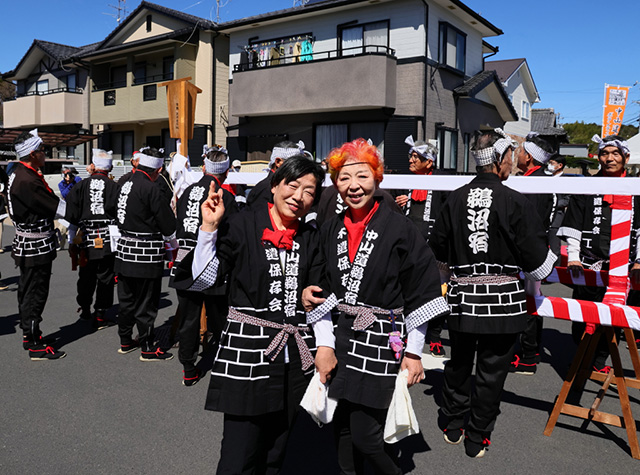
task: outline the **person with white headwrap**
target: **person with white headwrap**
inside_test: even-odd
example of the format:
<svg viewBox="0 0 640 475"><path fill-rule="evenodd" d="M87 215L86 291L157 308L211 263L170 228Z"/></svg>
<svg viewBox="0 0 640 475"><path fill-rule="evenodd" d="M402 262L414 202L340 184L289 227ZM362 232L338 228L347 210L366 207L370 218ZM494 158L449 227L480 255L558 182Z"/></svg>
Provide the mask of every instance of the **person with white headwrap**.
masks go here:
<svg viewBox="0 0 640 475"><path fill-rule="evenodd" d="M585 268L608 270L609 265L613 195L572 195L561 227L558 232L558 236L563 237L567 243L568 262L567 266L577 278ZM602 139L596 134L592 139L598 146L598 161L601 168L595 176L621 178L627 176L625 166L631 156L626 140L618 136L609 136ZM606 291L606 287L590 287L575 285L573 289L573 299L601 302ZM640 275L640 250L637 233L631 233L629 261L630 277L636 280ZM609 355L608 344L602 337L599 342L593 362L593 370L608 373L611 369L606 363ZM633 200L632 230L640 228L640 197L636 196ZM572 334L575 342L579 343L586 326L575 321L572 325ZM631 291L627 300L628 305L638 305L638 292Z"/></svg>
<svg viewBox="0 0 640 475"><path fill-rule="evenodd" d="M527 324L524 332L520 335L519 340L520 347L516 352L514 359L511 363L510 372L521 374L531 375L535 373L540 359L541 343L543 324L543 317L530 314L527 318ZM517 158L517 166L524 176L536 176L547 177L547 165L556 154L551 144L535 132L531 132L516 152ZM558 196L552 193L547 194L531 194L525 195L541 219L545 234L548 240L550 227L558 210ZM533 293L539 293L539 289L535 289ZM535 286L531 281L528 285Z"/></svg>
<svg viewBox="0 0 640 475"><path fill-rule="evenodd" d="M46 159L42 140L35 129L30 132L23 133L15 140L15 150L20 161L9 179L7 192L9 213L15 227L15 234L12 250L12 256L20 271L20 277L17 294L21 328L23 332L23 348L29 351L29 355L32 360L56 360L65 356L64 352L56 350L47 344L47 340L43 338L40 326L42 315L48 296L52 267L58 245L54 230L53 219L64 218L66 213L66 203L55 195L45 180L41 171Z"/></svg>
<svg viewBox="0 0 640 475"><path fill-rule="evenodd" d="M530 213L531 206L525 196L502 184L511 174L513 142L500 128L493 131L476 133L471 153L477 164L477 176L468 184L450 193L434 226L429 244L442 268L448 268L451 276L447 291L448 302L451 308L448 323L452 357L445 367L442 412L447 420L444 438L447 443L458 444L464 440L466 454L471 457L484 457L499 412L500 398L513 355L517 335L524 330L526 322L526 296L518 273L522 270L536 280L541 280L552 271L556 256L548 248L540 220L535 213ZM473 365L477 357L475 389L471 393ZM470 418L464 432L466 415Z"/></svg>
<svg viewBox="0 0 640 475"><path fill-rule="evenodd" d="M225 148L220 146L209 147L205 144L203 155L204 159L202 168L204 175L199 181L186 188L177 203L177 231L178 249L171 272L169 286L174 287L175 274L177 267L186 255L195 248L202 220L201 206L208 196L211 183L215 183L215 192L222 188L222 199L225 209L224 220L238 211L234 195L222 186L229 172L229 157ZM199 347L200 323L201 310L204 304L208 318L207 328L217 343L222 331L227 312L227 283L223 280L216 285L200 292L177 289L179 316L180 320L178 357L183 366L183 385L192 386L199 381L201 374L196 365Z"/></svg>
<svg viewBox="0 0 640 475"><path fill-rule="evenodd" d="M284 141L277 144L273 147L270 159L268 175L254 186L251 190L247 199L247 207L252 208L260 207L273 202L273 195L271 191L271 176L289 157L300 155L304 155L305 149L305 144L301 140L297 144L290 141Z"/></svg>
<svg viewBox="0 0 640 475"><path fill-rule="evenodd" d="M80 230L68 250L73 259L79 256L79 263L76 300L80 306L80 319L92 322L94 328L98 330L116 324L106 319L106 312L113 306L115 279L115 244L108 227L115 225L119 188L117 184L109 178L109 173L112 169L112 152L93 148L91 174L72 189L67 197L68 220ZM95 296L94 313L90 313L94 292Z"/></svg>
<svg viewBox="0 0 640 475"><path fill-rule="evenodd" d="M396 203L403 208L405 215L417 226L425 240L428 242L433 225L448 195L446 191L420 190L416 189L396 197ZM428 176L434 174L438 154L438 150L434 145L420 141L414 141L413 136L408 136L405 140L406 144L410 146L409 153L409 169L413 174ZM440 358L446 355L440 336L446 316L429 321L427 338L429 342L431 355Z"/></svg>
<svg viewBox="0 0 640 475"><path fill-rule="evenodd" d="M141 351L140 361L160 361L170 359L174 356L155 345L154 326L160 301L161 285L164 267L165 243L170 250L178 246L175 240L176 219L168 200L159 186L155 183L164 164L163 152L146 146L133 156L138 160L137 171L120 188L117 205L116 220L121 235L117 240L115 269L118 276L118 296L120 307L118 322L120 341L119 353L126 354L140 347ZM133 340L133 326L137 326L139 336L137 341Z"/></svg>

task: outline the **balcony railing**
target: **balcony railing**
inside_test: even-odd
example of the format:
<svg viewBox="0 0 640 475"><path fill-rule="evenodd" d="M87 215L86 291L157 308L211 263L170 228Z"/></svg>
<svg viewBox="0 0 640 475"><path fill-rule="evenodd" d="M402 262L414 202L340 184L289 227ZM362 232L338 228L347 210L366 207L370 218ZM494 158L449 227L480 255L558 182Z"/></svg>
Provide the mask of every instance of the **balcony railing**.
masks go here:
<svg viewBox="0 0 640 475"><path fill-rule="evenodd" d="M391 56L395 57L395 50L386 46L376 45L364 45L359 47L343 48L329 51L315 52L309 54L293 55L281 55L276 58L271 58L267 60L258 60L251 62L241 63L234 65L234 72L244 71L279 66L295 64L302 64L306 62L312 62L324 60L345 58L370 54Z"/></svg>
<svg viewBox="0 0 640 475"><path fill-rule="evenodd" d="M174 76L173 73L165 73L163 74L147 76L142 78L135 78L132 85L139 85L153 83L163 81L168 81L173 80Z"/></svg>
<svg viewBox="0 0 640 475"><path fill-rule="evenodd" d="M33 96L42 96L51 94L62 93L67 92L77 94L83 94L83 88L77 88L61 87L59 88L50 89L42 91L31 91L17 94L16 97L4 99L7 101L16 100L17 98Z"/></svg>
<svg viewBox="0 0 640 475"><path fill-rule="evenodd" d="M98 91L110 89L114 89L126 87L127 85L126 78L125 80L111 81L112 82L102 83L95 83L93 86L93 91Z"/></svg>

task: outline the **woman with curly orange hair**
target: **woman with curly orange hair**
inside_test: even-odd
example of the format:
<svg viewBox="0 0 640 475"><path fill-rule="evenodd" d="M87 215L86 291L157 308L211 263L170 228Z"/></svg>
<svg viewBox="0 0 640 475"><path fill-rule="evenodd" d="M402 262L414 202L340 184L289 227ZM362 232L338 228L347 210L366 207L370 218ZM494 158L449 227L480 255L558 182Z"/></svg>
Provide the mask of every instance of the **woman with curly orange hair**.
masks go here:
<svg viewBox="0 0 640 475"><path fill-rule="evenodd" d="M391 474L402 473L395 461L385 450L383 436L384 424L395 386L396 376L400 369L408 369L408 384L413 385L424 378L421 356L428 320L446 314L449 310L441 294L439 274L432 254L416 227L403 215L393 212L381 198L374 195L383 177L384 162L377 148L363 139L358 139L332 151L328 157L329 171L334 184L347 207L346 211L326 222L321 229L323 252L327 267L322 288L313 286L306 289L303 298L307 312L307 322L313 326L318 348L315 363L322 382L330 381L329 396L340 400L334 418L338 448L339 462L342 473L361 473L365 457L379 473ZM323 292L326 298L315 297L311 292ZM406 349L401 348L406 337Z"/></svg>

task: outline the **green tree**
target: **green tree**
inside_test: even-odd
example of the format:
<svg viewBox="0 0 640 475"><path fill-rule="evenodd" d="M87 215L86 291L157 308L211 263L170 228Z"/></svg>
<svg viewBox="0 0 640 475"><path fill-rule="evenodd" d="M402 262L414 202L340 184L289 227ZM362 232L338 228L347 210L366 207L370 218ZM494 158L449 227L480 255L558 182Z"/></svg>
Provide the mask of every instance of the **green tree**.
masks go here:
<svg viewBox="0 0 640 475"><path fill-rule="evenodd" d="M566 131L569 137L569 143L574 144L585 144L589 145L589 152L593 154L597 154L597 145L590 140L596 134L600 135L602 130L602 126L594 123L585 123L581 121L572 123L562 124L562 126ZM626 139L638 134L638 127L630 125L622 125L619 135Z"/></svg>

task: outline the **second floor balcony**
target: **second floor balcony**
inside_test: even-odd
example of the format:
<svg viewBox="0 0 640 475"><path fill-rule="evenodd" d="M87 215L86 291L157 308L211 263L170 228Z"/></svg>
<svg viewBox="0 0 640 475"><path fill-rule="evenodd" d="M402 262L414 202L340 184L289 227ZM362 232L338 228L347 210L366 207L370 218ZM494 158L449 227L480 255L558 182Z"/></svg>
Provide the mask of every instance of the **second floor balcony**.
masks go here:
<svg viewBox="0 0 640 475"><path fill-rule="evenodd" d="M14 127L32 127L56 125L83 124L83 89L62 87L53 89L32 91L19 95L13 100L4 102L4 126L9 128Z"/></svg>
<svg viewBox="0 0 640 475"><path fill-rule="evenodd" d="M339 50L313 53L311 57L290 58L283 56L256 63L235 64L232 84L230 88L231 113L238 117L295 114L349 110L361 110L387 108L396 109L396 87L397 61L394 51L388 47L371 45Z"/></svg>

